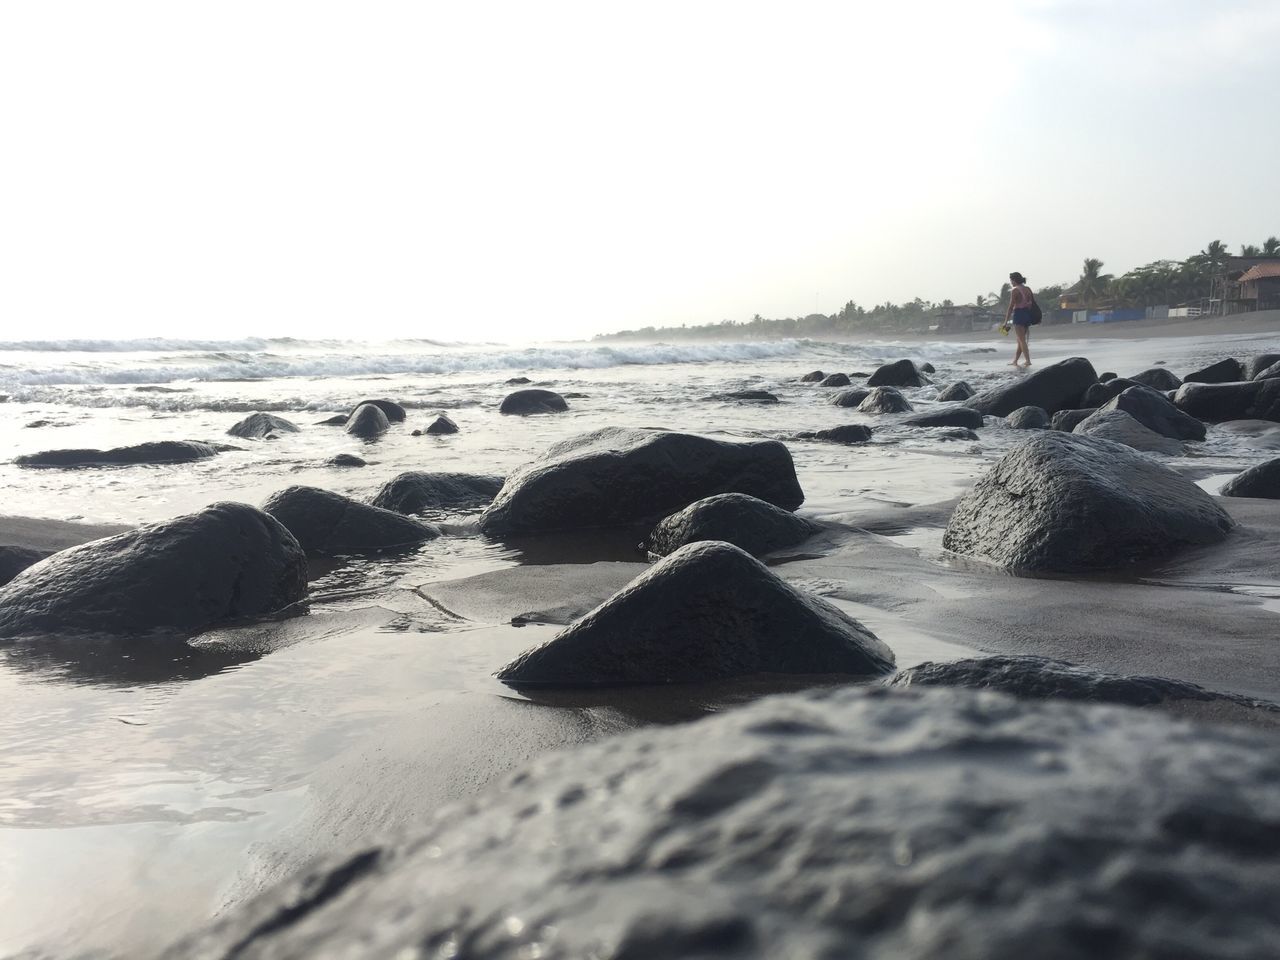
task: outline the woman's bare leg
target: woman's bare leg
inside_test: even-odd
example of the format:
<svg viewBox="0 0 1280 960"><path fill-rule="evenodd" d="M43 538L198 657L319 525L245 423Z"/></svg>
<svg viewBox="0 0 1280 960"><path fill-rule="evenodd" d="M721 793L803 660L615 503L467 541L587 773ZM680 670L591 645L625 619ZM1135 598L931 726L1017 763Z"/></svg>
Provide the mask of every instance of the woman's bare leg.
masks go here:
<svg viewBox="0 0 1280 960"><path fill-rule="evenodd" d="M1028 328L1022 324L1015 327L1018 340L1018 350L1024 358L1028 367L1031 365L1031 361L1028 343Z"/></svg>

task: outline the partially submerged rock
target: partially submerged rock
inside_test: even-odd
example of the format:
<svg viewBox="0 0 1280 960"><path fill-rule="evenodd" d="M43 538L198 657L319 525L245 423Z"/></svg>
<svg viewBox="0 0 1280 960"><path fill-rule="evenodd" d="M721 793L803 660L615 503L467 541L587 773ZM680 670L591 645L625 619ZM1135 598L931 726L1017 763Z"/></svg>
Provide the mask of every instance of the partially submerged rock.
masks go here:
<svg viewBox="0 0 1280 960"><path fill-rule="evenodd" d="M1184 383L1175 394L1174 402L1180 410L1204 422L1217 423L1234 420L1258 419L1280 422L1280 379L1275 378L1235 383L1213 384Z"/></svg>
<svg viewBox="0 0 1280 960"><path fill-rule="evenodd" d="M367 440L375 439L382 436L390 427L390 422L384 411L375 404L362 404L350 415L345 428L346 433Z"/></svg>
<svg viewBox="0 0 1280 960"><path fill-rule="evenodd" d="M1074 433L1117 442L1139 451L1175 455L1183 453L1182 442L1152 431L1123 410L1101 409L1085 419L1074 428Z"/></svg>
<svg viewBox="0 0 1280 960"><path fill-rule="evenodd" d="M789 450L778 441L725 441L667 431L613 427L580 435L552 445L542 456L510 477L493 503L480 518L481 529L492 536L513 535L595 527L618 526L663 517L699 499L719 493L747 493L788 510L795 510L804 500Z"/></svg>
<svg viewBox="0 0 1280 960"><path fill-rule="evenodd" d="M245 439L267 439L279 434L299 432L299 428L294 424L286 419L270 413L257 412L251 414L228 429L227 434Z"/></svg>
<svg viewBox="0 0 1280 960"><path fill-rule="evenodd" d="M451 418L444 414L440 414L425 428L424 433L428 435L442 435L453 434L459 432L458 426Z"/></svg>
<svg viewBox="0 0 1280 960"><path fill-rule="evenodd" d="M845 373L835 373L825 377L821 380L820 385L826 387L845 387L851 384L850 378Z"/></svg>
<svg viewBox="0 0 1280 960"><path fill-rule="evenodd" d="M405 422L407 415L405 408L401 405L388 399L367 399L361 401L354 406L351 412L351 417L363 405L372 405L381 410L386 417L389 423L396 423Z"/></svg>
<svg viewBox="0 0 1280 960"><path fill-rule="evenodd" d="M1036 406L1025 406L1014 411L1006 417L1006 421L1011 428L1018 429L1047 429L1050 424L1049 416L1046 411Z"/></svg>
<svg viewBox="0 0 1280 960"><path fill-rule="evenodd" d="M960 401L968 399L976 394L974 390L966 381L959 381L943 389L937 396L937 400L942 401Z"/></svg>
<svg viewBox="0 0 1280 960"><path fill-rule="evenodd" d="M448 472L424 472L412 471L399 474L382 486L371 502L373 506L405 514L412 514L430 510L445 510L474 507L490 503L505 483L502 477Z"/></svg>
<svg viewBox="0 0 1280 960"><path fill-rule="evenodd" d="M825 601L799 592L742 550L725 542L695 542L674 551L600 606L549 641L521 655L497 673L500 680L514 686L579 686L697 682L759 673L881 675L893 668L894 653L862 624Z"/></svg>
<svg viewBox="0 0 1280 960"><path fill-rule="evenodd" d="M105 450L91 449L71 449L47 451L17 457L14 462L18 465L32 467L73 467L111 465L151 465L187 463L211 458L220 451L211 444L194 441L156 441Z"/></svg>
<svg viewBox="0 0 1280 960"><path fill-rule="evenodd" d="M529 377L523 376L517 376L504 381L504 385L512 386L517 385L523 385L531 383L532 381Z"/></svg>
<svg viewBox="0 0 1280 960"><path fill-rule="evenodd" d="M1014 378L965 401L966 405L985 414L1004 417L1023 406L1037 406L1051 414L1063 409L1077 408L1083 405L1080 400L1084 393L1097 379L1093 366L1086 358L1074 357Z"/></svg>
<svg viewBox="0 0 1280 960"><path fill-rule="evenodd" d="M1201 421L1183 412L1163 395L1149 388L1138 386L1127 389L1100 407L1101 410L1117 410L1125 412L1152 431L1173 439L1201 441L1205 439L1206 429Z"/></svg>
<svg viewBox="0 0 1280 960"><path fill-rule="evenodd" d="M933 408L906 418L901 421L901 425L913 427L962 427L972 429L983 427L985 417L980 413L965 406L954 406L943 408Z"/></svg>
<svg viewBox="0 0 1280 960"><path fill-rule="evenodd" d="M1240 381L1245 379L1243 366L1238 359L1227 358L1187 374L1182 382L1215 383L1224 383Z"/></svg>
<svg viewBox="0 0 1280 960"><path fill-rule="evenodd" d="M649 536L644 546L651 555L665 556L690 543L704 541L725 541L756 556L795 545L809 538L816 531L814 525L790 512L745 494L727 493L702 499L660 521Z"/></svg>
<svg viewBox="0 0 1280 960"><path fill-rule="evenodd" d="M562 396L550 390L531 388L512 392L499 405L499 413L511 415L531 415L563 412L568 410L568 405Z"/></svg>
<svg viewBox="0 0 1280 960"><path fill-rule="evenodd" d="M24 570L0 591L0 636L9 637L43 634L139 634L158 630L196 632L218 623L276 612L306 596L306 562L301 547L287 529L269 515L247 504L222 502L193 513L65 549Z"/></svg>
<svg viewBox="0 0 1280 960"><path fill-rule="evenodd" d="M871 414L879 414L909 412L914 409L908 400L895 388L891 386L879 386L871 389L863 399L857 408L859 412Z"/></svg>
<svg viewBox="0 0 1280 960"><path fill-rule="evenodd" d="M1221 496L1269 499L1280 499L1280 459L1273 459L1245 470L1225 484L1221 491Z"/></svg>
<svg viewBox="0 0 1280 960"><path fill-rule="evenodd" d="M959 502L945 531L944 548L1002 566L1032 572L1081 572L1103 570L1163 557L1182 547L1215 543L1224 539L1234 524L1214 499L1185 477L1119 443L1044 430L1014 448L990 469Z"/></svg>
<svg viewBox="0 0 1280 960"><path fill-rule="evenodd" d="M871 376L867 381L867 386L873 388L881 386L896 387L918 387L926 385L930 382L927 376L909 359L902 359L893 362L881 365Z"/></svg>
<svg viewBox="0 0 1280 960"><path fill-rule="evenodd" d="M776 403L780 401L776 395L763 390L742 390L712 395L706 399L733 402L755 402Z"/></svg>
<svg viewBox="0 0 1280 960"><path fill-rule="evenodd" d="M307 486L291 486L271 496L263 505L263 509L287 528L305 550L325 551L366 550L406 546L439 537L439 529L395 512L368 505L334 492Z"/></svg>
<svg viewBox="0 0 1280 960"><path fill-rule="evenodd" d="M868 442L872 436L872 428L859 424L846 424L831 428L825 429L814 432L806 432L797 434L797 439L814 440L847 444L852 444Z"/></svg>
<svg viewBox="0 0 1280 960"><path fill-rule="evenodd" d="M363 459L357 456L349 454L338 454L325 461L325 466L348 468L357 468L366 466L367 462Z"/></svg>
<svg viewBox="0 0 1280 960"><path fill-rule="evenodd" d="M831 396L828 401L831 405L857 408L871 391L865 387L853 387Z"/></svg>
<svg viewBox="0 0 1280 960"><path fill-rule="evenodd" d="M800 378L800 382L807 383L820 382L825 379L825 374L820 370L816 370L804 375Z"/></svg>

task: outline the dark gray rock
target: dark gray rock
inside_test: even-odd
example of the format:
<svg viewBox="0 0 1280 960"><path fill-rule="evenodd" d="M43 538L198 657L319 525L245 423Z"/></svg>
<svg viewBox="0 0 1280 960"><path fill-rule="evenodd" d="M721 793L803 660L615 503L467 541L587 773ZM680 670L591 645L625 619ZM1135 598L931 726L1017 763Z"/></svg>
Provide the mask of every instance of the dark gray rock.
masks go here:
<svg viewBox="0 0 1280 960"><path fill-rule="evenodd" d="M865 387L854 387L833 395L829 398L828 402L833 405L843 407L857 407L871 391Z"/></svg>
<svg viewBox="0 0 1280 960"><path fill-rule="evenodd" d="M1280 360L1278 362L1258 372L1253 379L1260 380L1276 378L1280 378Z"/></svg>
<svg viewBox="0 0 1280 960"><path fill-rule="evenodd" d="M963 406L953 406L945 408L934 408L908 417L901 421L901 425L913 427L962 427L971 429L980 428L984 425L984 416L979 412Z"/></svg>
<svg viewBox="0 0 1280 960"><path fill-rule="evenodd" d="M1150 388L1139 386L1129 388L1101 406L1099 410L1121 410L1152 431L1173 439L1200 441L1205 439L1206 429L1201 421L1185 413L1166 397Z"/></svg>
<svg viewBox="0 0 1280 960"><path fill-rule="evenodd" d="M1222 487L1221 496L1269 499L1280 499L1280 459L1273 459L1245 470Z"/></svg>
<svg viewBox="0 0 1280 960"><path fill-rule="evenodd" d="M1051 414L1063 409L1071 409L1089 405L1080 402L1085 392L1097 379L1093 366L1087 359L1076 357L1064 360L1023 375L1015 375L1007 382L970 398L965 404L985 414L1004 417L1023 406L1037 406Z"/></svg>
<svg viewBox="0 0 1280 960"><path fill-rule="evenodd" d="M343 414L338 414L317 422L316 425L327 426L344 426L350 421L350 416Z"/></svg>
<svg viewBox="0 0 1280 960"><path fill-rule="evenodd" d="M1265 353L1254 356L1244 363L1244 380L1254 380L1258 374L1280 361L1280 353Z"/></svg>
<svg viewBox="0 0 1280 960"><path fill-rule="evenodd" d="M0 636L9 637L43 634L140 634L153 631L197 632L217 623L276 612L306 596L306 562L301 547L287 529L270 516L247 504L222 502L193 513L66 549L23 571L0 591Z"/></svg>
<svg viewBox="0 0 1280 960"><path fill-rule="evenodd" d="M354 416L361 406L366 405L375 406L383 412L389 423L400 423L405 421L407 416L405 408L396 402L386 399L367 399L359 402L353 408L350 415Z"/></svg>
<svg viewBox="0 0 1280 960"><path fill-rule="evenodd" d="M1175 390L1183 383L1178 377L1166 368L1160 367L1154 367L1133 375L1130 379L1139 384L1145 385L1159 391Z"/></svg>
<svg viewBox="0 0 1280 960"><path fill-rule="evenodd" d="M346 433L363 439L370 440L378 438L387 432L390 426L390 422L382 409L375 404L362 404L350 415L345 428Z"/></svg>
<svg viewBox="0 0 1280 960"><path fill-rule="evenodd" d="M505 385L512 386L525 385L533 382L530 378L522 376L510 378L504 382Z"/></svg>
<svg viewBox="0 0 1280 960"><path fill-rule="evenodd" d="M165 953L167 960L335 960L339 958L439 956L492 960L615 958L622 960L776 960L782 958L909 960L1265 960L1280 941L1279 745L1264 731L1188 724L1157 712L1086 703L1030 701L978 690L848 686L769 698L692 723L652 727L545 756L493 784L471 802L434 814L408 838L365 841L224 912L211 926Z"/></svg>
<svg viewBox="0 0 1280 960"><path fill-rule="evenodd" d="M1098 408L1131 387L1140 385L1136 381L1126 378L1113 377L1112 379L1092 385L1086 390L1081 399L1082 407Z"/></svg>
<svg viewBox="0 0 1280 960"><path fill-rule="evenodd" d="M1050 424L1049 416L1044 409L1034 406L1027 406L1015 410L1006 417L1006 421L1011 428L1028 430L1035 429L1047 429Z"/></svg>
<svg viewBox="0 0 1280 960"><path fill-rule="evenodd" d="M815 370L801 377L799 382L807 383L820 382L825 379L825 374L820 370Z"/></svg>
<svg viewBox="0 0 1280 960"><path fill-rule="evenodd" d="M549 390L532 388L516 391L504 398L499 407L500 414L517 415L530 415L556 413L568 410L568 404L561 395Z"/></svg>
<svg viewBox="0 0 1280 960"><path fill-rule="evenodd" d="M976 394L973 388L965 381L958 381L942 390L936 398L940 401L960 401L969 399Z"/></svg>
<svg viewBox="0 0 1280 960"><path fill-rule="evenodd" d="M930 382L927 376L917 368L911 360L903 359L882 365L875 371L867 381L867 386L872 388L881 386L896 387L918 387L926 385Z"/></svg>
<svg viewBox="0 0 1280 960"><path fill-rule="evenodd" d="M291 486L272 495L263 505L263 509L287 528L305 550L330 552L352 550L356 551L398 547L419 543L440 536L437 528L392 511L365 504L334 492L308 486Z"/></svg>
<svg viewBox="0 0 1280 960"><path fill-rule="evenodd" d="M872 429L862 424L847 424L814 432L799 433L796 439L814 440L847 444L866 443L872 438Z"/></svg>
<svg viewBox="0 0 1280 960"><path fill-rule="evenodd" d="M1238 359L1228 358L1197 370L1184 377L1183 382L1209 383L1220 383L1237 382L1245 379L1243 366Z"/></svg>
<svg viewBox="0 0 1280 960"><path fill-rule="evenodd" d="M106 450L90 449L73 449L46 451L17 457L14 461L18 465L30 467L74 467L112 465L176 464L193 462L210 458L219 453L218 448L210 444L194 441L157 441Z"/></svg>
<svg viewBox="0 0 1280 960"><path fill-rule="evenodd" d="M870 414L879 414L909 412L914 409L907 399L895 388L891 386L878 386L871 389L857 407L859 412Z"/></svg>
<svg viewBox="0 0 1280 960"><path fill-rule="evenodd" d="M547 642L522 654L496 674L498 679L513 686L582 686L698 682L759 673L881 675L892 669L894 653L859 622L823 600L797 591L744 551L727 543L711 541L687 544L660 561L618 593Z"/></svg>
<svg viewBox="0 0 1280 960"><path fill-rule="evenodd" d="M16 576L29 567L51 555L52 551L34 549L27 547L15 545L0 545L0 585L7 584Z"/></svg>
<svg viewBox="0 0 1280 960"><path fill-rule="evenodd" d="M367 462L362 458L349 454L338 454L326 460L324 465L334 467L355 468L367 466Z"/></svg>
<svg viewBox="0 0 1280 960"><path fill-rule="evenodd" d="M1163 557L1184 546L1216 543L1224 539L1234 524L1212 497L1186 478L1122 444L1053 431L1039 432L1010 451L961 499L948 524L943 542L946 549L1010 568L1034 572L1083 572L1114 568Z"/></svg>
<svg viewBox="0 0 1280 960"><path fill-rule="evenodd" d="M741 390L717 394L708 397L705 399L726 402L752 402L775 403L779 402L778 396L763 390Z"/></svg>
<svg viewBox="0 0 1280 960"><path fill-rule="evenodd" d="M245 439L267 439L279 434L299 432L299 428L291 422L283 418L270 413L256 412L243 419L228 429L227 434Z"/></svg>
<svg viewBox="0 0 1280 960"><path fill-rule="evenodd" d="M1151 430L1122 410L1100 409L1079 423L1073 430L1074 434L1114 441L1143 452L1152 452L1170 455L1181 455L1184 451L1182 442Z"/></svg>
<svg viewBox="0 0 1280 960"><path fill-rule="evenodd" d="M936 369L933 364L929 362L925 362L918 367L924 374L931 374L936 372Z"/></svg>
<svg viewBox="0 0 1280 960"><path fill-rule="evenodd" d="M949 428L934 428L932 435L934 439L944 442L961 441L977 441L979 438L978 434L971 429L958 427L951 427Z"/></svg>
<svg viewBox="0 0 1280 960"><path fill-rule="evenodd" d="M1107 382L1117 378L1117 374L1109 371L1100 374L1098 378L1099 382Z"/></svg>
<svg viewBox="0 0 1280 960"><path fill-rule="evenodd" d="M834 373L823 378L819 385L826 387L845 387L850 386L851 382L850 378L844 373Z"/></svg>
<svg viewBox="0 0 1280 960"><path fill-rule="evenodd" d="M1204 422L1217 423L1234 420L1267 420L1280 422L1280 379L1274 378L1235 383L1215 384L1184 383L1175 394L1174 402L1178 409Z"/></svg>
<svg viewBox="0 0 1280 960"><path fill-rule="evenodd" d="M1056 412L1051 419L1050 428L1056 430L1070 433L1081 422L1095 412L1096 408L1088 408L1075 410L1064 410Z"/></svg>
<svg viewBox="0 0 1280 960"><path fill-rule="evenodd" d="M453 434L459 432L458 426L451 418L444 414L440 414L426 427L424 432L428 435L442 435Z"/></svg>
<svg viewBox="0 0 1280 960"><path fill-rule="evenodd" d="M690 543L704 541L724 541L757 556L795 545L809 538L816 530L814 525L790 512L745 494L729 493L702 499L659 522L643 545L651 556L665 556Z"/></svg>
<svg viewBox="0 0 1280 960"><path fill-rule="evenodd" d="M430 510L448 510L481 506L490 503L502 487L504 480L498 476L440 472L404 472L384 484L371 501L371 505L403 514L412 514Z"/></svg>
<svg viewBox="0 0 1280 960"><path fill-rule="evenodd" d="M497 536L597 527L618 526L661 518L709 495L731 492L745 493L792 511L804 500L789 450L778 441L731 442L666 431L614 427L580 435L552 445L544 455L511 476L479 521L483 532Z"/></svg>

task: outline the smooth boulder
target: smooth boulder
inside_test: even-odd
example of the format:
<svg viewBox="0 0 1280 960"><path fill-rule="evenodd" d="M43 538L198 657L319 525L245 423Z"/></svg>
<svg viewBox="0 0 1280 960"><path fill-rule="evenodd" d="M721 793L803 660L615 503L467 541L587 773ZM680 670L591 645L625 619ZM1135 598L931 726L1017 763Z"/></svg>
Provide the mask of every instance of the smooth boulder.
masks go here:
<svg viewBox="0 0 1280 960"><path fill-rule="evenodd" d="M1179 455L1184 452L1182 442L1151 430L1122 410L1100 409L1077 424L1072 432L1078 435L1098 438L1113 441L1143 452L1152 452L1170 455Z"/></svg>
<svg viewBox="0 0 1280 960"><path fill-rule="evenodd" d="M1077 408L1084 405L1080 401L1086 390L1097 381L1096 371L1086 358L1073 357L1022 375L1015 375L1006 382L966 400L964 404L985 414L1003 417L1024 406L1037 406L1051 414L1063 409Z"/></svg>
<svg viewBox="0 0 1280 960"><path fill-rule="evenodd" d="M1128 378L1136 383L1144 385L1160 391L1176 390L1183 381L1165 367L1152 367Z"/></svg>
<svg viewBox="0 0 1280 960"><path fill-rule="evenodd" d="M451 418L444 414L439 414L425 429L423 432L428 435L445 435L454 434L459 432L459 427Z"/></svg>
<svg viewBox="0 0 1280 960"><path fill-rule="evenodd" d="M440 536L437 528L392 511L365 504L335 492L307 486L291 486L272 495L263 505L263 510L284 525L294 536L303 549L313 551L371 550L398 547L419 543Z"/></svg>
<svg viewBox="0 0 1280 960"><path fill-rule="evenodd" d="M384 411L375 404L363 404L355 409L348 419L344 432L362 439L369 440L381 437L390 427L390 422Z"/></svg>
<svg viewBox="0 0 1280 960"><path fill-rule="evenodd" d="M812 440L849 444L864 443L870 441L872 434L871 428L861 424L846 424L831 428L825 429L814 432L808 432L797 434L797 439Z"/></svg>
<svg viewBox="0 0 1280 960"><path fill-rule="evenodd" d="M505 483L502 477L448 472L422 472L412 471L401 473L383 485L370 502L373 506L403 514L412 514L430 510L448 510L481 506L490 503Z"/></svg>
<svg viewBox="0 0 1280 960"><path fill-rule="evenodd" d="M573 437L552 445L541 457L510 476L494 501L479 520L482 531L493 536L515 535L584 528L618 526L658 519L705 497L728 492L745 493L792 511L805 500L789 450L780 441L728 441L660 430L610 427Z"/></svg>
<svg viewBox="0 0 1280 960"><path fill-rule="evenodd" d="M963 406L953 406L944 408L935 408L907 417L901 421L901 426L920 427L962 427L972 429L981 428L984 424L985 417L979 412Z"/></svg>
<svg viewBox="0 0 1280 960"><path fill-rule="evenodd" d="M499 413L509 415L533 415L563 412L568 410L568 405L563 397L553 391L535 388L514 391L503 399L499 407Z"/></svg>
<svg viewBox="0 0 1280 960"><path fill-rule="evenodd" d="M1063 573L1100 571L1165 557L1181 547L1221 542L1235 524L1212 497L1194 483L1145 455L1119 443L1045 430L1024 441L999 460L959 502L948 523L943 540L944 549L1005 567L1032 573Z"/></svg>
<svg viewBox="0 0 1280 960"><path fill-rule="evenodd" d="M357 468L366 466L367 462L363 459L357 456L349 454L338 454L325 461L325 466L345 468Z"/></svg>
<svg viewBox="0 0 1280 960"><path fill-rule="evenodd" d="M879 676L893 669L894 653L861 623L822 599L798 591L744 551L723 541L689 543L660 561L619 592L546 643L523 653L497 673L498 680L513 686L583 686L701 682L761 673Z"/></svg>
<svg viewBox="0 0 1280 960"><path fill-rule="evenodd" d="M927 376L909 359L903 359L879 366L867 381L867 386L873 388L881 386L896 387L918 387L926 385L930 382Z"/></svg>
<svg viewBox="0 0 1280 960"><path fill-rule="evenodd" d="M829 387L845 387L850 386L851 382L850 378L844 373L834 373L823 378L820 383L820 386Z"/></svg>
<svg viewBox="0 0 1280 960"><path fill-rule="evenodd" d="M367 399L361 401L354 406L350 413L353 417L355 413L362 405L372 405L381 410L391 424L403 422L407 419L407 412L403 406L388 399Z"/></svg>
<svg viewBox="0 0 1280 960"><path fill-rule="evenodd" d="M1173 402L1180 410L1203 422L1217 423L1235 420L1266 420L1280 422L1280 379L1276 378L1234 383L1216 384L1185 383L1176 392Z"/></svg>
<svg viewBox="0 0 1280 960"><path fill-rule="evenodd" d="M196 632L222 622L274 613L302 599L306 595L307 569L304 552L292 534L271 516L247 504L222 502L192 513L65 549L24 570L0 590L0 637L46 634L140 634L156 631Z"/></svg>
<svg viewBox="0 0 1280 960"><path fill-rule="evenodd" d="M1235 382L1245 379L1244 372L1244 367L1239 360L1232 358L1227 358L1187 374L1183 379L1183 383L1222 383Z"/></svg>
<svg viewBox="0 0 1280 960"><path fill-rule="evenodd" d="M91 449L71 449L47 451L17 457L14 461L16 465L31 467L66 467L179 464L199 461L213 457L220 451L213 445L196 441L155 441L105 450Z"/></svg>
<svg viewBox="0 0 1280 960"><path fill-rule="evenodd" d="M936 399L940 401L960 401L969 399L975 395L974 389L965 381L958 381L941 390Z"/></svg>
<svg viewBox="0 0 1280 960"><path fill-rule="evenodd" d="M1086 408L1084 409L1071 409L1058 411L1052 417L1050 423L1050 429L1071 433L1078 424L1086 419L1095 412L1097 408Z"/></svg>
<svg viewBox="0 0 1280 960"><path fill-rule="evenodd" d="M831 396L828 401L831 405L843 407L858 407L871 391L865 387L853 387Z"/></svg>
<svg viewBox="0 0 1280 960"><path fill-rule="evenodd" d="M1204 423L1182 411L1163 395L1145 387L1130 387L1101 406L1099 410L1117 410L1125 412L1147 428L1164 436L1180 440L1203 441L1207 435Z"/></svg>
<svg viewBox="0 0 1280 960"><path fill-rule="evenodd" d="M859 412L870 414L881 414L909 412L914 409L908 400L895 388L891 386L878 386L871 389L859 404L857 408Z"/></svg>
<svg viewBox="0 0 1280 960"><path fill-rule="evenodd" d="M812 536L816 529L812 523L776 506L745 494L727 493L702 499L660 521L646 540L644 547L651 556L665 556L690 543L705 541L721 541L729 543L755 556L796 545Z"/></svg>
<svg viewBox="0 0 1280 960"><path fill-rule="evenodd" d="M1080 403L1082 407L1096 408L1101 406L1131 387L1141 385L1131 379L1114 377L1109 380L1100 382L1089 387L1082 396Z"/></svg>
<svg viewBox="0 0 1280 960"><path fill-rule="evenodd" d="M1280 459L1274 459L1249 468L1230 480L1221 490L1221 496L1269 499L1280 499Z"/></svg>
<svg viewBox="0 0 1280 960"><path fill-rule="evenodd" d="M820 382L825 379L825 375L823 371L819 370L815 370L800 377L800 382L805 383L809 383Z"/></svg>
<svg viewBox="0 0 1280 960"><path fill-rule="evenodd" d="M1034 429L1047 429L1050 424L1050 418L1046 411L1036 406L1025 406L1014 411L1005 418L1008 425L1015 429L1027 430Z"/></svg>
<svg viewBox="0 0 1280 960"><path fill-rule="evenodd" d="M227 430L227 434L245 439L267 439L279 434L299 432L299 428L288 420L270 413L256 412L241 420Z"/></svg>

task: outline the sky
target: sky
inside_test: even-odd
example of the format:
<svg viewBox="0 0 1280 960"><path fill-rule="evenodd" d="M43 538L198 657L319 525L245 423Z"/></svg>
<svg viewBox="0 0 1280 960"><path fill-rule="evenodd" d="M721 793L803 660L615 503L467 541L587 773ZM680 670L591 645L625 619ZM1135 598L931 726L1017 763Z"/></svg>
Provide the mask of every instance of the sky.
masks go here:
<svg viewBox="0 0 1280 960"><path fill-rule="evenodd" d="M1084 257L1100 257L1110 272L1195 252L1215 238L1235 248L1279 234L1280 1L1271 0L979 0L890 4L862 2L429 3L226 0L216 3L43 0L0 5L0 318L5 338L278 336L523 341L586 336L626 328L835 311L847 301L974 300L1020 269L1034 286L1074 279Z"/></svg>

